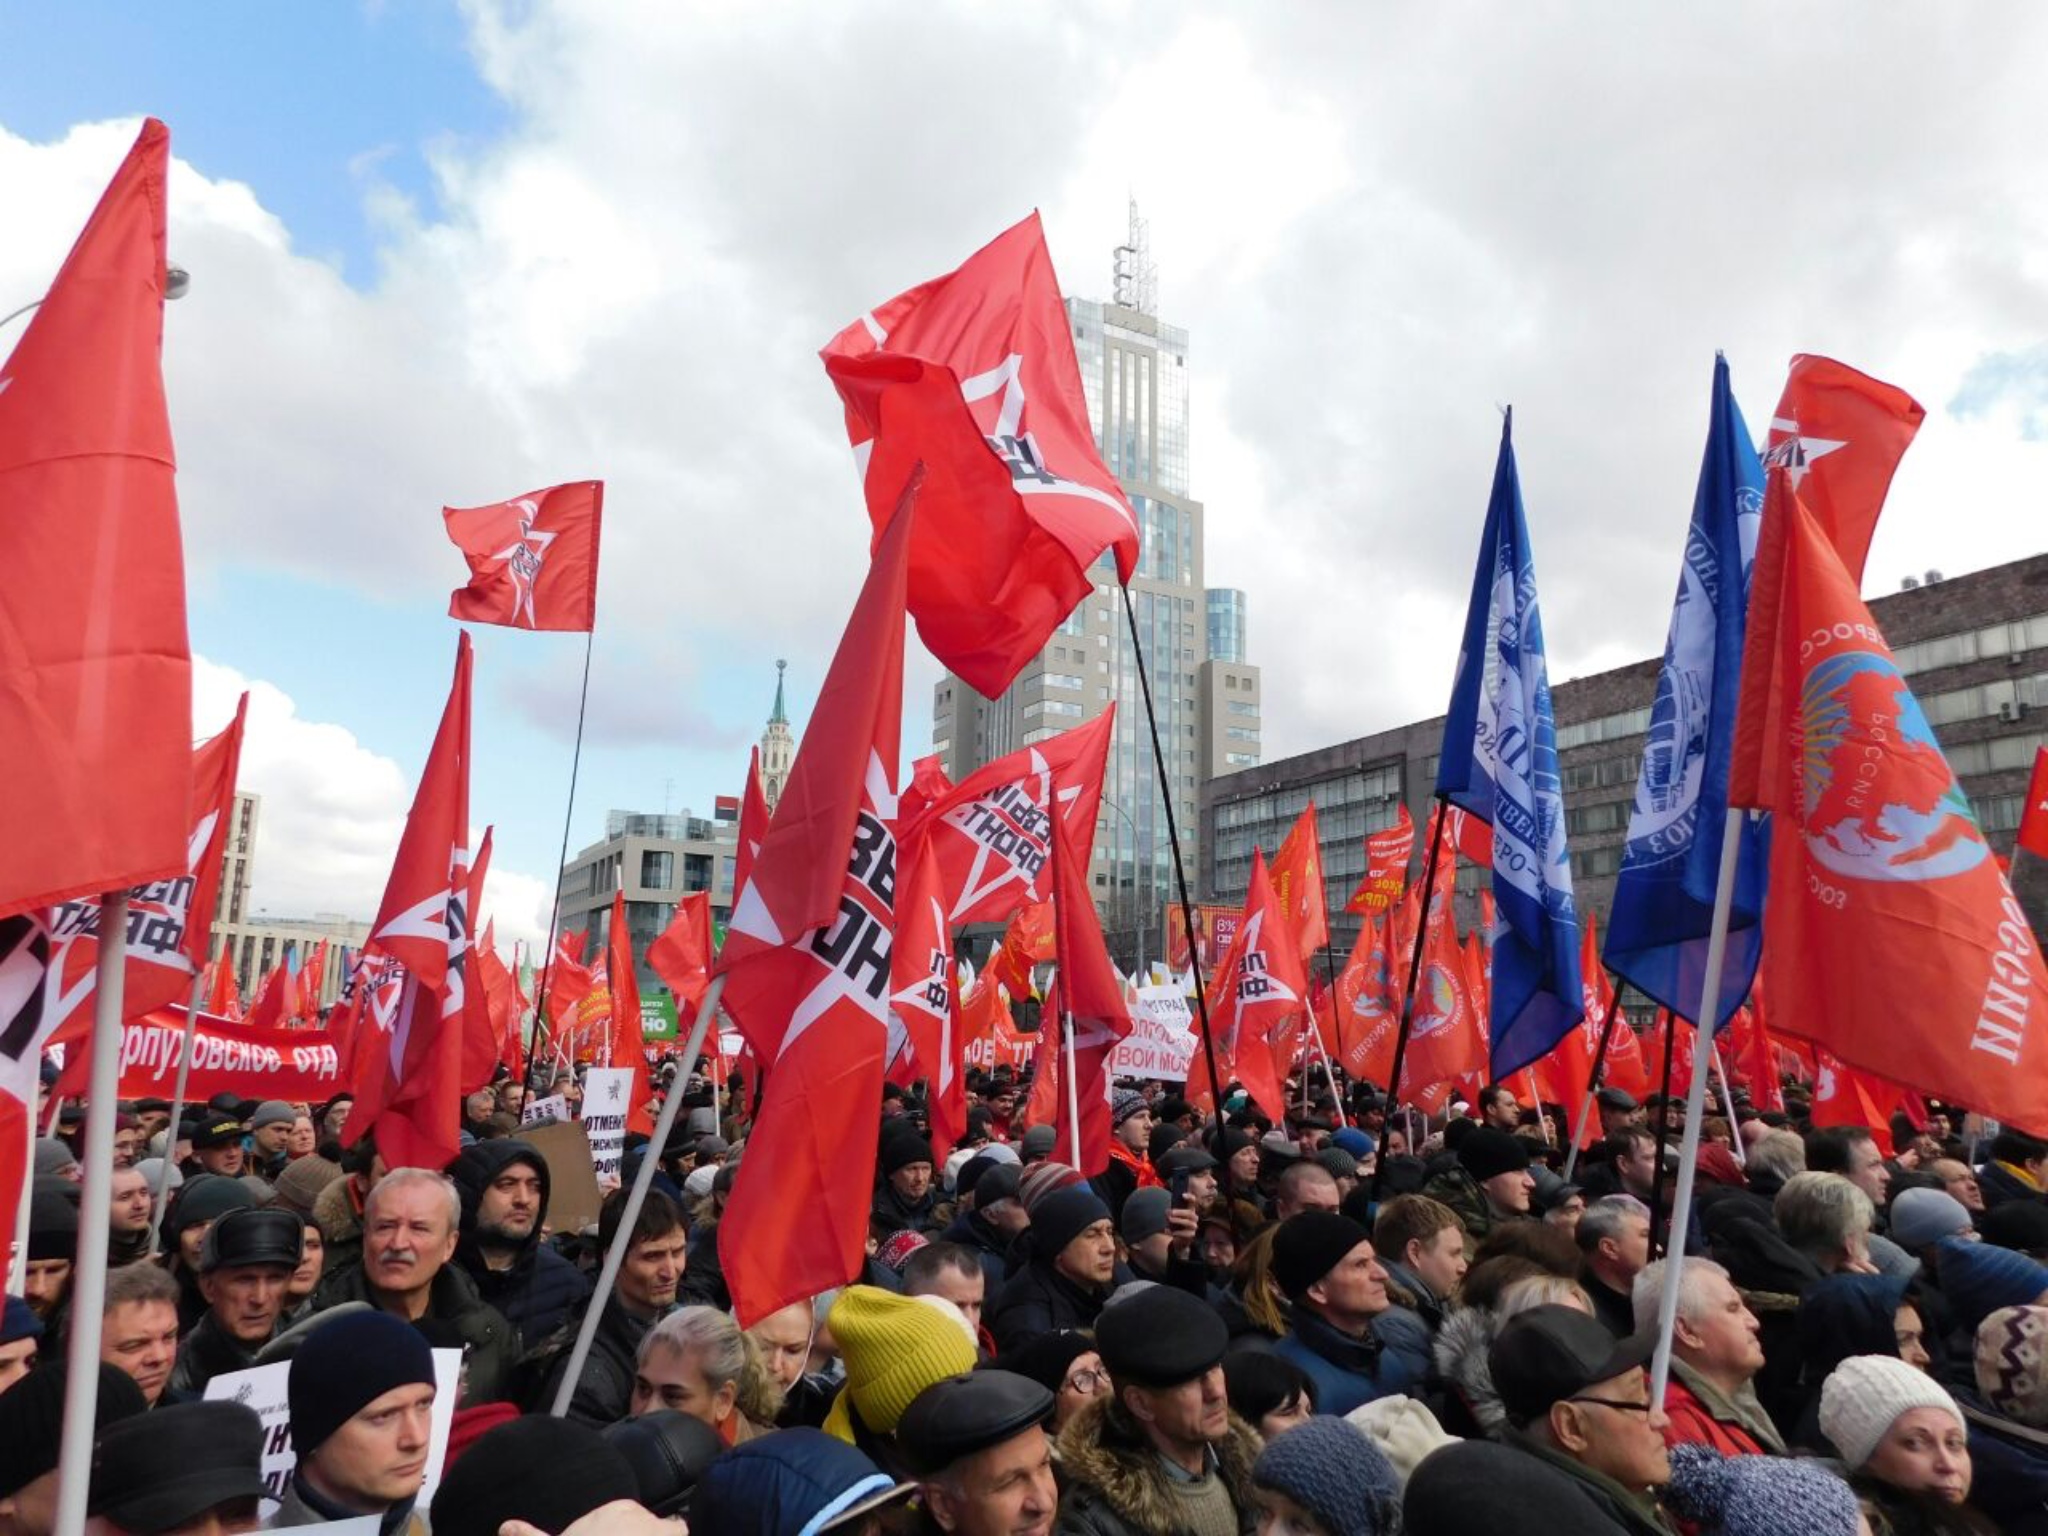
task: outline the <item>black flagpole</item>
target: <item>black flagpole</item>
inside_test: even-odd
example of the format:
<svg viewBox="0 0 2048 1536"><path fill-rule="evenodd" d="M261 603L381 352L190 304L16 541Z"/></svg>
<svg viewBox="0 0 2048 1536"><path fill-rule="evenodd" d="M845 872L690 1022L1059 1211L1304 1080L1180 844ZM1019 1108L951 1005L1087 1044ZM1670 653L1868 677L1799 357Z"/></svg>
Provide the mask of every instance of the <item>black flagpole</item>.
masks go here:
<svg viewBox="0 0 2048 1536"><path fill-rule="evenodd" d="M1135 616L1135 606L1127 583L1120 582L1132 646L1154 752L1156 773L1173 859L1177 892L1182 911L1195 987L1195 1001L1217 1125L1222 1123L1224 1094L1217 1067L1199 954L1198 933L1173 811L1173 780L1169 775L1157 724L1153 696ZM1284 1120L1285 1104L1278 1108Z"/></svg>
<svg viewBox="0 0 2048 1536"><path fill-rule="evenodd" d="M1589 1075L1588 1086L1577 1126L1566 1126L1570 1139L1564 1176L1568 1182L1575 1167L1579 1149L1601 1081L1605 1058L1619 1009L1620 987L1613 986L1610 978L1611 994Z"/></svg>
<svg viewBox="0 0 2048 1536"><path fill-rule="evenodd" d="M1663 1215L1664 1168L1663 1161L1668 1141L1668 1108L1671 1095L1671 1084L1677 1018L1669 1008L1661 1010L1665 1037L1656 1139L1656 1167L1650 1205L1650 1251L1653 1259L1661 1256L1662 1246L1657 1235L1658 1224Z"/></svg>
<svg viewBox="0 0 2048 1536"><path fill-rule="evenodd" d="M1439 797L1433 819L1435 824L1425 862L1423 877L1424 895L1411 953L1411 959L1387 1091L1387 1111L1389 1120L1396 1103L1410 1031L1421 960L1429 925L1434 897L1434 878L1446 829L1448 803ZM1370 1199L1376 1204L1380 1196L1387 1160L1384 1156L1376 1160ZM1446 921L1452 920L1452 914L1446 913Z"/></svg>
<svg viewBox="0 0 2048 1536"><path fill-rule="evenodd" d="M555 954L563 875L570 836L580 763L594 635L594 624L586 634L586 648L579 699L579 707L561 846L557 864L557 883L551 907L548 933L535 1005L534 1026L529 1045L525 1076L528 1092L533 1090L535 1064L539 1058L540 1038ZM551 1024L545 1029L552 1045L555 1033Z"/></svg>

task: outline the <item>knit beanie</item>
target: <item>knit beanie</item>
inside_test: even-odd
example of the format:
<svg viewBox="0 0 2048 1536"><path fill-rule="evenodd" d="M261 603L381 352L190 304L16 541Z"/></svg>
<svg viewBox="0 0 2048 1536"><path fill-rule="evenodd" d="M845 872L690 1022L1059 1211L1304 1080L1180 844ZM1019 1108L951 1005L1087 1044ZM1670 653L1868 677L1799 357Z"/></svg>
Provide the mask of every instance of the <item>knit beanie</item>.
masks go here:
<svg viewBox="0 0 2048 1536"><path fill-rule="evenodd" d="M415 1327L391 1314L373 1310L340 1314L311 1330L292 1357L287 1387L292 1441L299 1457L309 1456L339 1428L378 1397L403 1386L437 1383L429 1343Z"/></svg>
<svg viewBox="0 0 2048 1536"><path fill-rule="evenodd" d="M1961 1429L1968 1431L1962 1413L1951 1396L1929 1376L1898 1359L1884 1356L1853 1356L1839 1364L1822 1385L1818 1425L1852 1472L1863 1468L1890 1427L1903 1413L1921 1407L1944 1409Z"/></svg>
<svg viewBox="0 0 2048 1536"><path fill-rule="evenodd" d="M1170 1192L1163 1188L1156 1187L1136 1190L1126 1200L1120 1219L1120 1232L1126 1244L1134 1245L1167 1231L1172 1199Z"/></svg>
<svg viewBox="0 0 2048 1536"><path fill-rule="evenodd" d="M843 1441L855 1442L849 1406L872 1433L890 1435L913 1399L931 1383L973 1369L977 1352L956 1311L952 1319L926 1302L936 1298L909 1298L871 1286L853 1285L842 1291L827 1315L826 1324L838 1344L845 1367L845 1386L833 1403L823 1428Z"/></svg>
<svg viewBox="0 0 2048 1536"><path fill-rule="evenodd" d="M304 1216L310 1216L315 1201L330 1184L347 1176L340 1165L316 1154L312 1154L288 1162L274 1184L277 1201Z"/></svg>
<svg viewBox="0 0 2048 1536"><path fill-rule="evenodd" d="M1344 1420L1365 1434L1386 1457L1402 1487L1421 1461L1437 1449L1457 1442L1457 1438L1447 1433L1427 1406L1411 1396L1391 1395L1368 1402L1344 1415Z"/></svg>
<svg viewBox="0 0 2048 1536"><path fill-rule="evenodd" d="M1943 1238L1957 1236L1972 1229L1971 1214L1960 1202L1943 1190L1932 1188L1913 1188L1901 1192L1892 1204L1890 1212L1890 1237L1904 1248L1916 1252Z"/></svg>
<svg viewBox="0 0 2048 1536"><path fill-rule="evenodd" d="M930 1142L904 1122L904 1129L885 1132L880 1151L879 1158L882 1174L885 1178L914 1163L931 1164L935 1158Z"/></svg>
<svg viewBox="0 0 2048 1536"><path fill-rule="evenodd" d="M449 1467L432 1500L430 1520L434 1536L496 1536L503 1522L519 1518L549 1532L560 1531L600 1506L620 1500L638 1500L639 1488L630 1463L590 1425L546 1415L526 1415L497 1427L480 1437Z"/></svg>
<svg viewBox="0 0 2048 1536"><path fill-rule="evenodd" d="M1046 1197L1056 1192L1085 1182L1083 1175L1069 1164L1053 1161L1041 1161L1025 1168L1019 1179L1018 1195L1035 1223L1039 1206Z"/></svg>
<svg viewBox="0 0 2048 1536"><path fill-rule="evenodd" d="M1400 1489L1392 1465L1366 1434L1341 1418L1317 1416L1269 1441L1253 1468L1253 1483L1259 1487L1283 1495L1313 1515L1330 1536L1379 1536L1399 1530Z"/></svg>
<svg viewBox="0 0 2048 1536"><path fill-rule="evenodd" d="M898 1275L902 1274L908 1261L917 1250L929 1244L930 1240L926 1235L911 1228L903 1228L891 1234L878 1245L875 1257L878 1263Z"/></svg>
<svg viewBox="0 0 2048 1536"><path fill-rule="evenodd" d="M1027 1127L1020 1140L1020 1160L1027 1164L1037 1159L1043 1159L1050 1156L1056 1140L1056 1128L1046 1123Z"/></svg>
<svg viewBox="0 0 2048 1536"><path fill-rule="evenodd" d="M24 1299L8 1294L0 1304L0 1345L16 1343L24 1339L41 1339L44 1331L40 1319Z"/></svg>
<svg viewBox="0 0 2048 1536"><path fill-rule="evenodd" d="M185 1177L174 1164L166 1171L163 1157L150 1157L133 1164L137 1171L143 1174L153 1195L161 1180L167 1180L166 1185L167 1190L174 1193L180 1189L185 1182Z"/></svg>
<svg viewBox="0 0 2048 1536"><path fill-rule="evenodd" d="M2000 1309L1987 1317L1977 1330L1975 1346L1975 1373L1977 1385L1984 1398L1998 1413L2034 1428L2048 1428L2048 1307L2028 1305Z"/></svg>
<svg viewBox="0 0 2048 1536"><path fill-rule="evenodd" d="M1666 1507L1682 1518L1726 1536L1783 1536L1791 1531L1803 1536L1855 1536L1861 1527L1858 1500L1846 1481L1814 1461L1774 1456L1738 1455L1725 1457L1701 1443L1679 1443L1670 1448L1671 1477L1664 1491Z"/></svg>
<svg viewBox="0 0 2048 1536"><path fill-rule="evenodd" d="M1149 1112L1150 1106L1140 1091L1127 1089L1119 1091L1112 1095L1110 1113L1112 1127L1121 1126L1125 1121L1141 1111Z"/></svg>
<svg viewBox="0 0 2048 1536"><path fill-rule="evenodd" d="M1330 1139L1332 1145L1349 1153L1356 1159L1362 1159L1376 1152L1378 1144L1370 1134L1356 1127L1343 1127L1333 1133Z"/></svg>
<svg viewBox="0 0 2048 1536"><path fill-rule="evenodd" d="M1093 1224L1111 1218L1109 1209L1088 1185L1081 1183L1044 1195L1031 1210L1031 1227L1037 1251L1048 1263L1072 1241Z"/></svg>
<svg viewBox="0 0 2048 1536"><path fill-rule="evenodd" d="M1002 1201L1018 1199L1021 1181L1019 1167L1013 1164L996 1164L987 1168L974 1179L974 1208L976 1212L985 1212Z"/></svg>
<svg viewBox="0 0 2048 1536"><path fill-rule="evenodd" d="M178 1199L167 1212L166 1230L175 1231L216 1220L232 1210L253 1207L255 1199L239 1179L206 1174L193 1176L181 1187Z"/></svg>
<svg viewBox="0 0 2048 1536"><path fill-rule="evenodd" d="M1334 1146L1328 1146L1314 1154L1314 1160L1336 1179L1355 1179L1358 1175L1357 1161L1351 1153Z"/></svg>
<svg viewBox="0 0 2048 1536"><path fill-rule="evenodd" d="M276 1100L269 1100L260 1103L250 1121L250 1129L254 1131L273 1124L293 1125L298 1114L288 1102Z"/></svg>
<svg viewBox="0 0 2048 1536"><path fill-rule="evenodd" d="M1526 1170L1530 1165L1529 1153L1513 1135L1493 1127L1480 1125L1463 1136L1456 1149L1457 1162L1477 1181L1482 1182L1499 1174Z"/></svg>
<svg viewBox="0 0 2048 1536"><path fill-rule="evenodd" d="M78 1208L66 1194L35 1188L30 1194L29 1233L26 1257L31 1260L75 1260L79 1227Z"/></svg>
<svg viewBox="0 0 2048 1536"><path fill-rule="evenodd" d="M1096 1351L1095 1340L1085 1331L1068 1328L1031 1336L1026 1341L1003 1353L996 1364L1002 1370L1023 1376L1039 1383L1057 1395L1074 1363L1082 1355Z"/></svg>
<svg viewBox="0 0 2048 1536"><path fill-rule="evenodd" d="M2048 1267L2019 1253L1990 1244L1949 1237L1940 1240L1936 1247L1941 1290L1952 1304L1962 1324L1973 1333L1987 1316L2001 1308L2034 1304L2048 1291Z"/></svg>
<svg viewBox="0 0 2048 1536"><path fill-rule="evenodd" d="M1289 1299L1299 1300L1354 1249L1371 1240L1370 1233L1358 1222L1331 1211L1305 1211L1287 1219L1277 1230L1272 1244L1271 1274Z"/></svg>
<svg viewBox="0 0 2048 1536"><path fill-rule="evenodd" d="M58 1467L67 1372L61 1359L32 1370L0 1395L0 1498L10 1498L26 1484ZM117 1366L100 1364L95 1424L99 1429L120 1419L144 1413L149 1405L131 1376Z"/></svg>
<svg viewBox="0 0 2048 1536"><path fill-rule="evenodd" d="M75 1170L78 1166L77 1158L68 1144L54 1136L38 1137L34 1143L33 1176L66 1176L66 1170Z"/></svg>

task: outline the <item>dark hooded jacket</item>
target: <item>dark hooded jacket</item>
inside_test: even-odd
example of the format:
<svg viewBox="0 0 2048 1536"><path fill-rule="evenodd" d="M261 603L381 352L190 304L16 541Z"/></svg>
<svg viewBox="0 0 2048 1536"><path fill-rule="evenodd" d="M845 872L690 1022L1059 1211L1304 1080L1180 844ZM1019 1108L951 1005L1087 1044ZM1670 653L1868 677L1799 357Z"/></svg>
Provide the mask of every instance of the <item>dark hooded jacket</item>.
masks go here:
<svg viewBox="0 0 2048 1536"><path fill-rule="evenodd" d="M1005 1283L986 1313L986 1324L1000 1352L1012 1349L1030 1337L1067 1328L1092 1329L1110 1292L1088 1292L1055 1268L1052 1259L1040 1255L1033 1249L1028 1263Z"/></svg>
<svg viewBox="0 0 2048 1536"><path fill-rule="evenodd" d="M1834 1457L1840 1454L1820 1431L1818 1415L1822 1383L1844 1359L1862 1355L1898 1356L1895 1315L1908 1289L1904 1281L1880 1275L1842 1273L1826 1277L1809 1287L1796 1312L1796 1330L1801 1356L1802 1409L1788 1443L1819 1456Z"/></svg>
<svg viewBox="0 0 2048 1536"><path fill-rule="evenodd" d="M1800 1385L1802 1355L1795 1318L1802 1297L1824 1278L1811 1259L1787 1243L1771 1226L1747 1217L1737 1217L1715 1232L1713 1255L1729 1271L1729 1277L1760 1324L1759 1339L1766 1361L1752 1382L1767 1413L1788 1443L1795 1443L1804 1398Z"/></svg>
<svg viewBox="0 0 2048 1536"><path fill-rule="evenodd" d="M983 1271L986 1296L997 1296L1009 1273L1006 1256L1010 1246L1009 1241L976 1210L957 1214L941 1235L941 1240L964 1247L974 1254Z"/></svg>
<svg viewBox="0 0 2048 1536"><path fill-rule="evenodd" d="M552 1186L546 1160L535 1147L514 1139L497 1138L466 1147L448 1168L461 1196L460 1236L455 1261L470 1277L483 1301L497 1310L512 1327L516 1349L532 1348L557 1330L591 1293L590 1280L541 1237ZM508 1268L492 1268L476 1238L475 1227L481 1201L491 1182L515 1161L534 1169L541 1189L541 1211L532 1234L519 1245Z"/></svg>

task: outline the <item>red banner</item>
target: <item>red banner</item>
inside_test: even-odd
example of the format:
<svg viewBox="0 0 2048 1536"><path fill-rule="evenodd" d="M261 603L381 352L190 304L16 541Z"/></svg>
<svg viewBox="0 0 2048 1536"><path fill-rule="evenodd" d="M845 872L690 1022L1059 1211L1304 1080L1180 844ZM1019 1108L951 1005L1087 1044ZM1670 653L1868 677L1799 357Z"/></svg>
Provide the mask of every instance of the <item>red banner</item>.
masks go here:
<svg viewBox="0 0 2048 1536"><path fill-rule="evenodd" d="M342 1056L329 1030L253 1027L201 1012L193 1040L193 1061L186 1092L187 1103L203 1104L217 1093L230 1092L244 1098L315 1104L348 1087ZM124 1023L118 1095L122 1098L169 1097L174 1089L187 1010L174 1005ZM90 1052L73 1050L54 1091L58 1097L77 1098L86 1093Z"/></svg>

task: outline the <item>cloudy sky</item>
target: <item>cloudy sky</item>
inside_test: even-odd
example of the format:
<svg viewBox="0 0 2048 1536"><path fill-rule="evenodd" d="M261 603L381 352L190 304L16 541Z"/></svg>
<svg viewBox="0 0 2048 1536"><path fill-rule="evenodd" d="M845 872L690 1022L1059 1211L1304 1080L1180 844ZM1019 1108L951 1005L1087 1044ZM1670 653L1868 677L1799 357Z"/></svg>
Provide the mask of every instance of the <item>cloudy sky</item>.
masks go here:
<svg viewBox="0 0 2048 1536"><path fill-rule="evenodd" d="M453 664L446 595L462 573L436 512L586 475L610 486L589 724L572 844L593 840L608 807L697 809L737 789L783 656L802 713L859 581L866 525L818 345L871 304L950 266L1036 205L1067 292L1101 297L1133 193L1150 221L1162 314L1192 333L1194 493L1208 505L1208 580L1248 591L1252 659L1265 668L1269 759L1439 711L1446 695L1503 405L1512 403L1555 679L1634 660L1659 648L1702 440L1713 351L1726 350L1751 425L1761 431L1793 352L1828 352L1912 390L1930 414L1897 482L1867 570L1873 594L1931 566L1955 573L2037 552L2048 474L2048 94L2038 87L2048 11L1851 5L988 5L366 0L280 8L0 4L0 314L41 292L146 111L173 129L172 252L194 277L167 330L203 732L256 691L245 784L265 794L256 901L274 914L372 911ZM581 640L480 632L474 810L497 827L500 932L536 934L562 827ZM914 649L907 734L925 740L933 664Z"/></svg>

